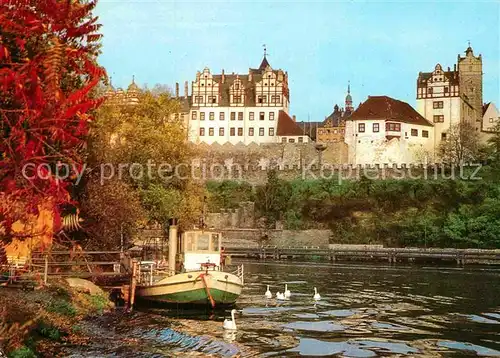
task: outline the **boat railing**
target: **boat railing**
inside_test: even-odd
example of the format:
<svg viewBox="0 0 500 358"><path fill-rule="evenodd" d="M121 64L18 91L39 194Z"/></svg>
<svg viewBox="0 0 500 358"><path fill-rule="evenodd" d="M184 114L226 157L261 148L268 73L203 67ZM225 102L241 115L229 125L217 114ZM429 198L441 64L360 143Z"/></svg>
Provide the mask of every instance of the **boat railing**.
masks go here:
<svg viewBox="0 0 500 358"><path fill-rule="evenodd" d="M244 282L244 265L238 265L236 270L230 273L233 274L240 278L240 279L243 285Z"/></svg>
<svg viewBox="0 0 500 358"><path fill-rule="evenodd" d="M139 283L145 285L151 285L155 282L157 277L161 278L171 276L176 274L173 270L170 270L166 267L159 267L155 261L142 261L138 263L140 268L139 273Z"/></svg>

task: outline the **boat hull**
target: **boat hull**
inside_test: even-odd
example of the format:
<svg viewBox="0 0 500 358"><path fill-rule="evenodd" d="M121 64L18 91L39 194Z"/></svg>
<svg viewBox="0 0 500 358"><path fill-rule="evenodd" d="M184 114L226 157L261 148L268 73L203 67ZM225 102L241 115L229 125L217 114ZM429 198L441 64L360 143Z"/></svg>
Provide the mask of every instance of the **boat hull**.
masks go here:
<svg viewBox="0 0 500 358"><path fill-rule="evenodd" d="M164 278L160 280L152 285L138 286L136 290L136 297L143 300L167 303L204 305L211 304L210 296L216 305L229 305L234 304L241 293L243 286L241 279L236 275L220 271L193 271Z"/></svg>

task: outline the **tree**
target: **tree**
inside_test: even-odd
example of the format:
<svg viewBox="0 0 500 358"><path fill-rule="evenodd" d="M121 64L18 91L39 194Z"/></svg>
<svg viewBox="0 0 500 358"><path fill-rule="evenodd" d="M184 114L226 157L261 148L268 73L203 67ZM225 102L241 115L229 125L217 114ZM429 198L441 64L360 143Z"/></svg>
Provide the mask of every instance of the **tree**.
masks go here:
<svg viewBox="0 0 500 358"><path fill-rule="evenodd" d="M442 141L439 147L439 155L442 161L449 164L457 165L473 161L478 159L480 149L479 140L479 136L474 127L473 124L467 121L463 121L451 126L447 133L446 139Z"/></svg>
<svg viewBox="0 0 500 358"><path fill-rule="evenodd" d="M273 227L277 221L282 219L283 215L286 211L289 199L291 196L291 190L290 183L278 178L276 170L271 170L267 172L267 181L265 185L257 189L256 196L256 208L266 219L266 224L268 228Z"/></svg>
<svg viewBox="0 0 500 358"><path fill-rule="evenodd" d="M4 239L9 239L12 222L21 219L28 219L32 213L36 215L40 204L52 205L55 218L59 213L59 205L70 201L68 190L73 184L73 176L63 180L52 173L59 162L71 165L76 172L82 168L82 156L89 123L92 119L92 112L102 101L92 96L92 91L106 72L95 63L101 35L97 33L100 26L96 22L98 18L91 16L96 1L50 1L20 0L0 2L0 154L0 222L3 228ZM33 165L28 171L21 170L27 164Z"/></svg>
<svg viewBox="0 0 500 358"><path fill-rule="evenodd" d="M84 190L83 200L86 210L82 215L88 215L88 222L99 224L89 228L93 236L109 232L116 238L111 240L117 242L120 226L115 218L101 215L100 212L135 213L132 215L119 215L120 221L128 228L127 235L131 236L138 227L148 221L164 224L172 217L177 217L182 228L199 222L202 211L203 187L194 184L189 168L193 152L186 140L186 132L183 123L175 120L174 114L178 112L179 103L166 92L154 93L146 90L140 92L138 104L132 105L106 104L98 110L89 143L89 176L98 173L99 180L91 180ZM98 187L101 192L109 190L120 194L121 200L109 200L108 195L96 195L92 196L86 193L98 192ZM132 201L125 198L137 198ZM93 207L101 208L97 212Z"/></svg>

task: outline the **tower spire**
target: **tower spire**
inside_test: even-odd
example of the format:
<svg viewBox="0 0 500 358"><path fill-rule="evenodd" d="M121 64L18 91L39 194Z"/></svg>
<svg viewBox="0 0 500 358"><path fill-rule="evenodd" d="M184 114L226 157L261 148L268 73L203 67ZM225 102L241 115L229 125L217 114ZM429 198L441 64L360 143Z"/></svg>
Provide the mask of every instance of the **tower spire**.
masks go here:
<svg viewBox="0 0 500 358"><path fill-rule="evenodd" d="M352 97L350 93L350 81L348 81L348 85L347 94L345 100L345 111L348 112L352 112L354 108L353 109L352 101Z"/></svg>
<svg viewBox="0 0 500 358"><path fill-rule="evenodd" d="M267 52L266 44L263 44L264 52L264 58L266 58Z"/></svg>

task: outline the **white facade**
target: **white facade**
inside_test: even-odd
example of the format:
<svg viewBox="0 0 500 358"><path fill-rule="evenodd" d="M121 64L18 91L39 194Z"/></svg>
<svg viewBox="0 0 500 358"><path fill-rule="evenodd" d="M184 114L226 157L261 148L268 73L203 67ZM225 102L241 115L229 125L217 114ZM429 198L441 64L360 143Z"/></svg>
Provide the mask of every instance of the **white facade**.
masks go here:
<svg viewBox="0 0 500 358"><path fill-rule="evenodd" d="M357 165L358 164L408 164L423 163L431 161L433 157L434 128L430 126L419 125L393 121L384 119L346 120L346 126L345 141L348 145L349 155L349 164Z"/></svg>
<svg viewBox="0 0 500 358"><path fill-rule="evenodd" d="M276 107L201 107L197 109L190 110L188 125L188 140L197 144L203 142L209 144L217 143L222 144L227 143L236 144L238 143L249 144L253 142L258 143L275 143L278 141L277 132L277 127L279 112L282 108Z"/></svg>
<svg viewBox="0 0 500 358"><path fill-rule="evenodd" d="M487 132L492 132L500 121L500 113L494 103L489 103L486 108L486 110L482 118L482 125L481 127L482 131Z"/></svg>

